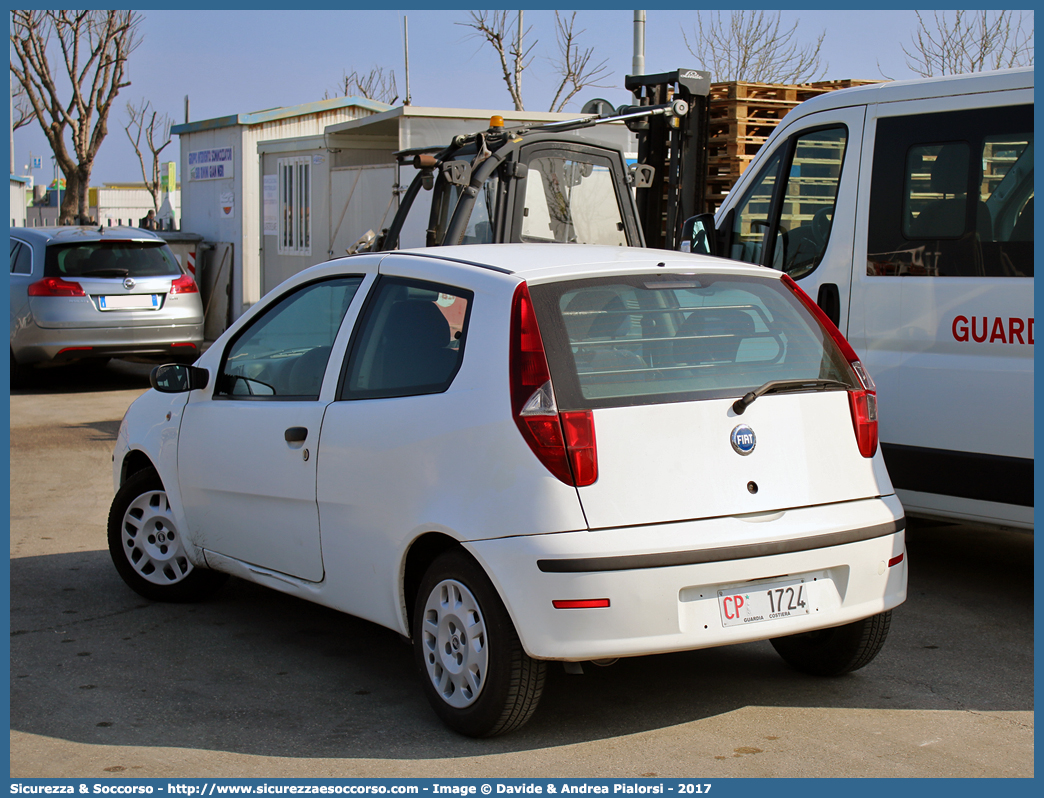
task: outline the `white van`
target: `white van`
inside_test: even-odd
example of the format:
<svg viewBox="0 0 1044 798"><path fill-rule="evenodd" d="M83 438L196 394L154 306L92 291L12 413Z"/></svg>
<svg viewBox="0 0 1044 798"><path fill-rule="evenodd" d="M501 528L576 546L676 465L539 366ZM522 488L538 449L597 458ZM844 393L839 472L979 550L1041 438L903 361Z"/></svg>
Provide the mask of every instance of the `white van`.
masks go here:
<svg viewBox="0 0 1044 798"><path fill-rule="evenodd" d="M712 218L709 214L687 221L682 246L786 271L828 313L851 343L878 385L881 445L892 480L908 514L1033 528L1033 69L885 83L832 92L804 102L784 118Z"/></svg>

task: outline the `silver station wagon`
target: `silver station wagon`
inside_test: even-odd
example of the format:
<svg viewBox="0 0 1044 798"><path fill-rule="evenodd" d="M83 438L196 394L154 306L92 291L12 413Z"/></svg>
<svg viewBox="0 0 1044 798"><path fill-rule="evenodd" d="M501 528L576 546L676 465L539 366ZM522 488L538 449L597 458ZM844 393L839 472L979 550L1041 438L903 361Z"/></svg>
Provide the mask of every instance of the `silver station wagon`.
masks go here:
<svg viewBox="0 0 1044 798"><path fill-rule="evenodd" d="M88 227L10 228L10 345L12 385L25 378L28 368L36 365L129 356L163 360L191 361L198 357L203 336L203 310L198 288L191 275L182 269L166 242L155 234L135 227Z"/></svg>

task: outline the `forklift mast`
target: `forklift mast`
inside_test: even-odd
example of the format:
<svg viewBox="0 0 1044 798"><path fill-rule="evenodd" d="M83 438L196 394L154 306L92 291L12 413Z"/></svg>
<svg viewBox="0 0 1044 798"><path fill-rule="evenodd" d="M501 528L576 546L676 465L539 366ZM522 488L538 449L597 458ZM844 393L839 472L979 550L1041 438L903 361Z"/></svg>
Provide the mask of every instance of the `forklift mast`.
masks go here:
<svg viewBox="0 0 1044 798"><path fill-rule="evenodd" d="M633 110L683 100L689 107L688 114L670 117L662 115L642 117L629 122L628 126L638 137L638 162L655 168L655 176L651 186L635 190L639 224L643 230L646 246L671 250L678 248L681 222L701 212L706 185L709 118L710 72L692 69L679 69L672 72L649 75L630 75L625 77L625 86L638 100ZM620 108L620 114L629 109Z"/></svg>

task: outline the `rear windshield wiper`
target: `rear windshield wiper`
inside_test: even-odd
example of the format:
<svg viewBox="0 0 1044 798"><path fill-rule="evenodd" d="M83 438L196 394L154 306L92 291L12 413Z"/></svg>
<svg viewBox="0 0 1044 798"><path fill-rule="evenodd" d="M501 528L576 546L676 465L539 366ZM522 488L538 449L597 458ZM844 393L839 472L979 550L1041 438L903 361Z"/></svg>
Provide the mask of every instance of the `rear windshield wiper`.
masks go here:
<svg viewBox="0 0 1044 798"><path fill-rule="evenodd" d="M106 269L101 269L84 271L78 276L87 277L127 277L129 273L128 269L113 268L108 268Z"/></svg>
<svg viewBox="0 0 1044 798"><path fill-rule="evenodd" d="M737 415L742 415L748 405L752 404L760 396L773 393L832 390L837 389L848 390L851 386L840 381L827 379L791 379L769 381L753 391L749 392L735 402L732 407Z"/></svg>

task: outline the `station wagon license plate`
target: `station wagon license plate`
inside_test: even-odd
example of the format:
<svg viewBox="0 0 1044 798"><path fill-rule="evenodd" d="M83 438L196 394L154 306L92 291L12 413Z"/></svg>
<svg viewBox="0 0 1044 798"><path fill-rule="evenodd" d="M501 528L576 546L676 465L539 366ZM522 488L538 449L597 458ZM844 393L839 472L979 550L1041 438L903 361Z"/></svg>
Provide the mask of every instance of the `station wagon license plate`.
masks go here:
<svg viewBox="0 0 1044 798"><path fill-rule="evenodd" d="M806 615L815 610L810 583L803 579L746 586L718 590L718 604L723 626L728 627Z"/></svg>
<svg viewBox="0 0 1044 798"><path fill-rule="evenodd" d="M160 297L156 294L139 294L135 295L97 296L99 310L132 309L157 309L160 305Z"/></svg>

